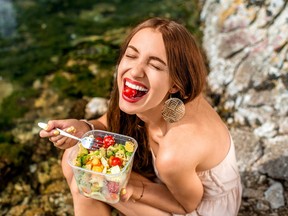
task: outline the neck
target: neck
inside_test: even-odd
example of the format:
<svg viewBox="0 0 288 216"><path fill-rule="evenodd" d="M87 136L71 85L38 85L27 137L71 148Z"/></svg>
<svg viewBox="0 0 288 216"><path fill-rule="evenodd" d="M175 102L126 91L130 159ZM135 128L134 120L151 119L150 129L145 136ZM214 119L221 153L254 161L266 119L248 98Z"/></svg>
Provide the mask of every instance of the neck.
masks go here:
<svg viewBox="0 0 288 216"><path fill-rule="evenodd" d="M145 123L148 128L165 128L167 127L167 123L163 118L161 113L162 109L158 108L152 110L150 110L144 113L137 114L138 117Z"/></svg>

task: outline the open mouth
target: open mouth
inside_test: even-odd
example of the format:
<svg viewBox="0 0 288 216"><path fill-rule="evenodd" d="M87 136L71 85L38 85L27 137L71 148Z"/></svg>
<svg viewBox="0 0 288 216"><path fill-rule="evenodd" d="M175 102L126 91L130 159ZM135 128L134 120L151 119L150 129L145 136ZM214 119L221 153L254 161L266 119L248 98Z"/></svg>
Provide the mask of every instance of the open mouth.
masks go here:
<svg viewBox="0 0 288 216"><path fill-rule="evenodd" d="M123 95L127 98L131 99L135 99L137 98L139 99L145 95L148 91L148 89L144 86L141 84L134 82L133 82L130 80L126 79L125 82L124 86Z"/></svg>

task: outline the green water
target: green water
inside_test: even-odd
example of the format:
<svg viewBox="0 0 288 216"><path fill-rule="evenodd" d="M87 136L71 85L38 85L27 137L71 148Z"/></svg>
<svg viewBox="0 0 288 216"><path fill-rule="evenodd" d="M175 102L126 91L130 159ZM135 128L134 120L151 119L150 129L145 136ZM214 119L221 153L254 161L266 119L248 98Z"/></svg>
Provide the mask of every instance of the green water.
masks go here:
<svg viewBox="0 0 288 216"><path fill-rule="evenodd" d="M160 16L174 19L182 23L200 39L201 35L199 28L199 6L196 0L187 1L181 0L149 0L143 1L133 0L129 1L125 0L72 0L17 0L13 1L5 0L0 0L0 47L0 79L13 85L14 92L2 100L0 112L0 130L8 127L13 127L13 119L22 117L31 108L31 100L40 94L31 87L38 80L42 80L50 74L55 74L51 87L63 97L80 98L84 96L96 96L107 97L110 91L114 65L118 54L119 46L127 32L127 29L144 19L154 16ZM67 71L76 77L73 83L61 76L59 71ZM92 65L99 71L98 75L93 74L88 67ZM68 64L82 61L90 62L88 64ZM21 99L21 106L18 105ZM5 92L1 88L0 92Z"/></svg>

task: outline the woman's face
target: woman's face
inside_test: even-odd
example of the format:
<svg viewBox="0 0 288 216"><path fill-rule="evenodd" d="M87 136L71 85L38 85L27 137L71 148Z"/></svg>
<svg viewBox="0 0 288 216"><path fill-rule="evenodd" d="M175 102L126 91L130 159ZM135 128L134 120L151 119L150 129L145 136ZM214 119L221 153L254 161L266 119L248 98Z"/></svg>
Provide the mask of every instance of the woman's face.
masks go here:
<svg viewBox="0 0 288 216"><path fill-rule="evenodd" d="M136 33L130 42L118 66L118 71L117 80L119 91L119 105L121 110L129 114L139 114L155 110L161 110L163 105L163 101L167 98L168 92L171 88L171 82L169 77L169 73L165 48L161 33L151 28L145 28Z"/></svg>

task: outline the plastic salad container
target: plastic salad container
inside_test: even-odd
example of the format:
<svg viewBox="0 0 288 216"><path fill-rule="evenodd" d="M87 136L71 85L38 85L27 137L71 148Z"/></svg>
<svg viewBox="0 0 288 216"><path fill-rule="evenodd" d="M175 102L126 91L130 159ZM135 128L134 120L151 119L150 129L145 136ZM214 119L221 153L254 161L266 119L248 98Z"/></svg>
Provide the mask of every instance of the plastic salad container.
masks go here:
<svg viewBox="0 0 288 216"><path fill-rule="evenodd" d="M83 135L83 137L90 136L94 136L96 141L102 143L102 147L95 150L87 150L79 143L73 147L68 157L68 164L72 167L74 174L80 193L87 197L103 201L109 203L117 203L120 199L120 190L125 187L129 179L133 164L134 155L138 147L137 141L131 137L106 131L96 130L92 130Z"/></svg>

